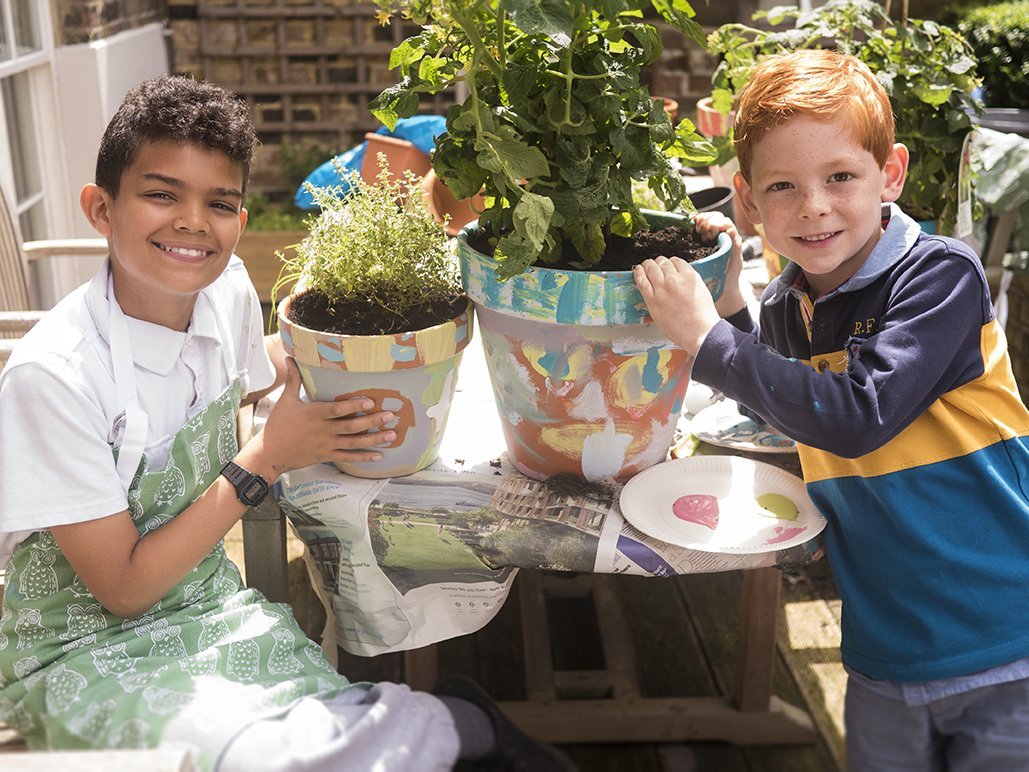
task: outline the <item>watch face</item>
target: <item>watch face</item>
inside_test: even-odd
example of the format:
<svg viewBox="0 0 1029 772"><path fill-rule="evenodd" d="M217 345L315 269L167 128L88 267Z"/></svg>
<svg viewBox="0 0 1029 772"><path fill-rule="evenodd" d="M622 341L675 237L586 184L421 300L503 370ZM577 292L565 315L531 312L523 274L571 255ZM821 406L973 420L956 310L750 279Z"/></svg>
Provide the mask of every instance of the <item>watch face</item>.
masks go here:
<svg viewBox="0 0 1029 772"><path fill-rule="evenodd" d="M241 499L252 504L260 503L267 491L267 486L260 478L252 478L241 486L238 492Z"/></svg>

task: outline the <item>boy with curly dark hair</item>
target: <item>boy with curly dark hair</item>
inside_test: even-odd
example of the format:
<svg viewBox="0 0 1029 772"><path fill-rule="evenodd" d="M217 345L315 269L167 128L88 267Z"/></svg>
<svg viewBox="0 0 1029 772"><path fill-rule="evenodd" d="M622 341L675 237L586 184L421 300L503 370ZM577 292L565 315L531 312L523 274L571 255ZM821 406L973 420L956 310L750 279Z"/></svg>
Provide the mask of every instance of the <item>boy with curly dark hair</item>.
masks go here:
<svg viewBox="0 0 1029 772"><path fill-rule="evenodd" d="M62 300L17 346L0 380L0 564L6 564L7 582L0 625L0 718L11 723L34 749L129 748L189 748L202 769L243 770L343 769L442 770L465 758L472 769L571 768L554 751L521 735L471 681L442 681L435 696L395 684L349 684L296 625L289 609L245 588L221 541L249 507L259 503L282 472L323 462L374 461L393 432L370 433L393 418L362 397L326 403L302 401L296 363L266 351L259 300L241 261L232 254L248 216L243 205L256 138L246 104L218 87L181 77L160 77L131 89L101 140L95 183L84 186L80 205L93 227L109 241L109 257L94 279ZM237 409L284 382L285 388L261 432L241 449L236 444Z"/></svg>

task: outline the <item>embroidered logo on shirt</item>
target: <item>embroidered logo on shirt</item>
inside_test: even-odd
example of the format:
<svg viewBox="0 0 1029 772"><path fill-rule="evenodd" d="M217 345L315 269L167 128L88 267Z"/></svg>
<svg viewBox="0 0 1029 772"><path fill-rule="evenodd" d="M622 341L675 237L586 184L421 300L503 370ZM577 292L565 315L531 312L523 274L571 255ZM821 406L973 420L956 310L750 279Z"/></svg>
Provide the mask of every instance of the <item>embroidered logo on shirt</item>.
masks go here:
<svg viewBox="0 0 1029 772"><path fill-rule="evenodd" d="M864 336L866 337L872 335L877 325L877 319L873 317L863 320L857 320L854 322L853 333L854 336Z"/></svg>

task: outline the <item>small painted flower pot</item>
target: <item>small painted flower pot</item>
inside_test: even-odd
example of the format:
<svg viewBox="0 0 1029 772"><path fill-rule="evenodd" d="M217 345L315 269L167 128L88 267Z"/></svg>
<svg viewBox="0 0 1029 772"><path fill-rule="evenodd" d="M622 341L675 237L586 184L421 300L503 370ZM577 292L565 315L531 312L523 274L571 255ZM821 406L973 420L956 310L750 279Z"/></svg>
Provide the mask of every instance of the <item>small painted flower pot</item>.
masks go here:
<svg viewBox="0 0 1029 772"><path fill-rule="evenodd" d="M653 322L629 271L609 272L533 268L504 282L497 277L492 259L470 247L466 241L476 226L471 223L458 237L458 252L465 290L475 303L480 332L510 460L525 475L540 480L563 473L594 481L610 479L621 481L666 458L688 384L693 359L664 336ZM717 253L691 265L700 272L715 298L722 293L731 245L728 236L720 234ZM684 223L686 218L679 214L644 212L653 227Z"/></svg>
<svg viewBox="0 0 1029 772"><path fill-rule="evenodd" d="M389 445L376 447L382 454L381 461L337 464L341 471L357 477L380 478L407 475L425 468L437 458L455 389L460 361L473 333L473 307L470 301L456 318L433 327L388 335L342 335L309 329L291 321L287 318L292 296L280 305L278 312L279 329L285 349L297 362L308 398L317 401L332 401L340 398L365 397L375 401L374 411L390 410L396 419L382 428L394 430L397 438Z"/></svg>

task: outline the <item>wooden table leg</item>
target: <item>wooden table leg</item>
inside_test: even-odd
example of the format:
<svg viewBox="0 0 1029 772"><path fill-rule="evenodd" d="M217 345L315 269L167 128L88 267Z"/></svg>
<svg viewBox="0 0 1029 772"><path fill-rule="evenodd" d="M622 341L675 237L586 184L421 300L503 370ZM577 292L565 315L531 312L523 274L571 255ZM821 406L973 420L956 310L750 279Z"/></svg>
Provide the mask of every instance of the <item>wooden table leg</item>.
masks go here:
<svg viewBox="0 0 1029 772"><path fill-rule="evenodd" d="M769 711L772 695L772 682L776 652L776 628L780 599L781 573L777 567L746 570L742 573L741 628L739 647L737 681L734 697L737 708L742 712L754 712Z"/></svg>
<svg viewBox="0 0 1029 772"><path fill-rule="evenodd" d="M771 695L772 674L776 653L776 626L781 575L777 568L743 571L742 634L739 641L738 684L733 697L640 697L631 664L617 661L632 656L622 645L609 645L625 634L608 608L597 612L606 657L615 657L615 672L555 671L551 662L550 637L544 606L544 583L534 572L523 571L519 577L525 641L527 700L500 702L507 716L533 737L554 743L723 741L742 746L813 743L816 735L809 715ZM575 686L603 683L611 685L612 697L600 699L562 699L562 691L575 691ZM593 577L595 602L610 607L618 602L607 590L615 577Z"/></svg>
<svg viewBox="0 0 1029 772"><path fill-rule="evenodd" d="M438 679L438 654L437 643L419 648L403 651L404 681L412 690L425 691L430 691Z"/></svg>
<svg viewBox="0 0 1029 772"><path fill-rule="evenodd" d="M289 602L286 542L287 529L285 516L276 501L269 495L260 505L247 511L243 518L243 545L247 584L259 590L272 602Z"/></svg>

